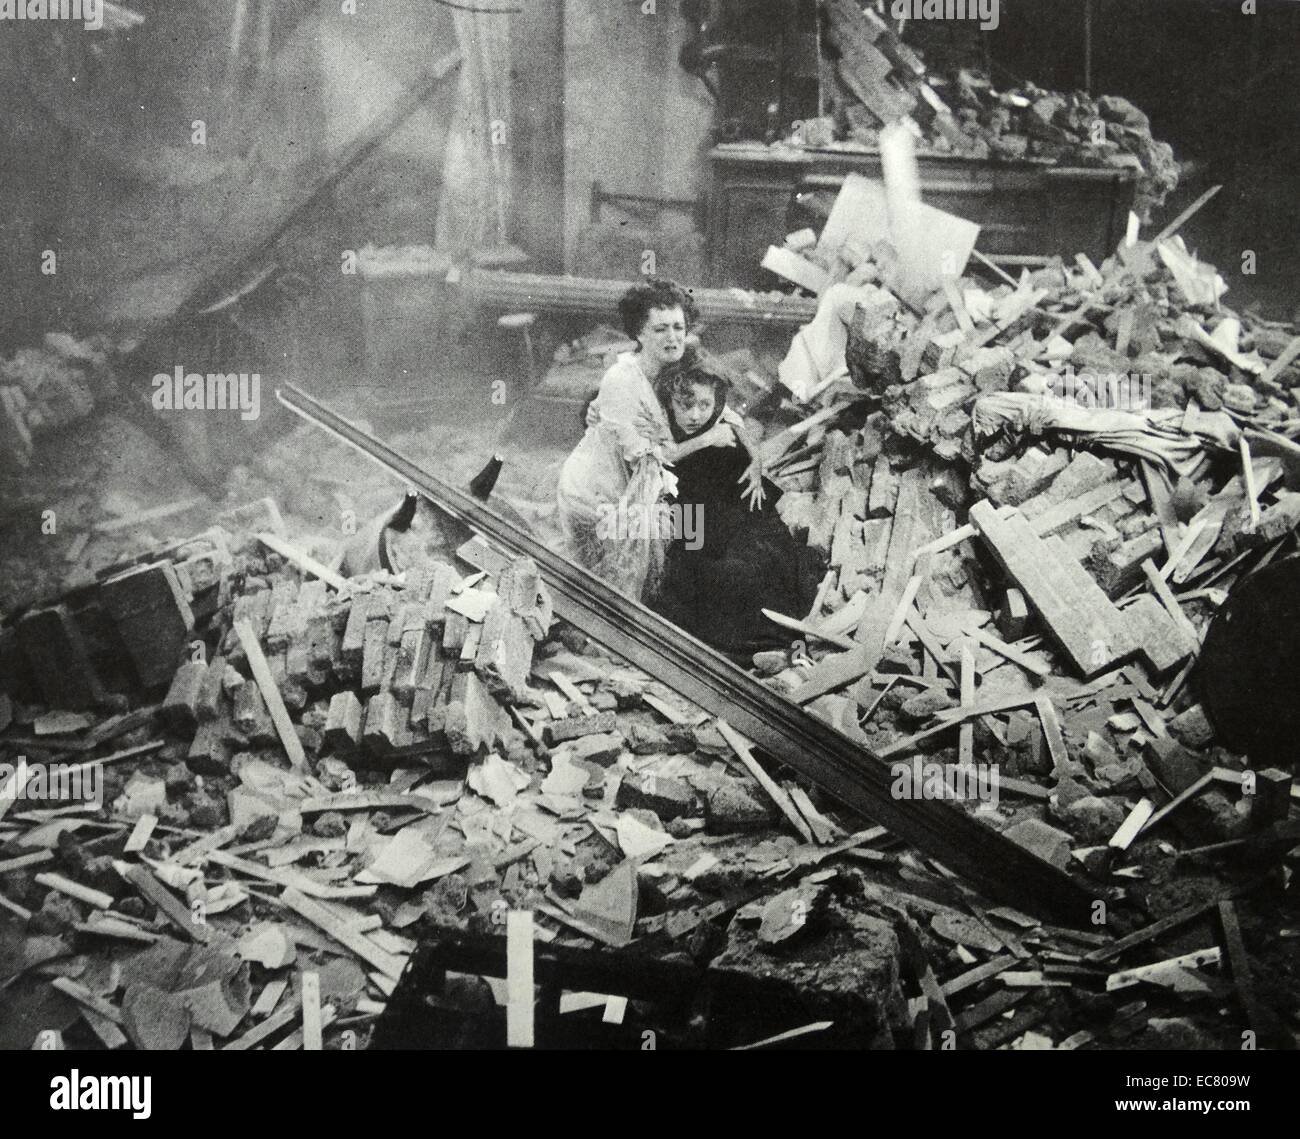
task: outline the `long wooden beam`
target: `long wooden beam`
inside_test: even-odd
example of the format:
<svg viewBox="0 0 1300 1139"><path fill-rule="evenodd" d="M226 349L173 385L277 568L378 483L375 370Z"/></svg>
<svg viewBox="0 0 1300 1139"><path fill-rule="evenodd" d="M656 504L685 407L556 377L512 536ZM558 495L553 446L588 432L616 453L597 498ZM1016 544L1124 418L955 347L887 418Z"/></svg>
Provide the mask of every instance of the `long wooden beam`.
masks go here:
<svg viewBox="0 0 1300 1139"><path fill-rule="evenodd" d="M810 779L853 810L878 823L1000 901L1085 925L1094 897L1077 882L944 799L897 799L890 791L896 780L890 764L820 719L758 682L724 657L641 604L619 594L593 574L527 535L484 503L426 471L297 388L288 385L275 393L283 405L346 443L425 496L440 509L513 555L532 557L552 593L556 613L612 652L619 654L709 712L724 719L770 755Z"/></svg>
<svg viewBox="0 0 1300 1139"><path fill-rule="evenodd" d="M533 274L483 269L472 269L461 273L458 284L468 297L483 306L520 311L531 310L584 313L605 318L616 309L618 300L634 282L569 276ZM689 291L702 319L718 323L773 324L794 328L807 323L816 316L817 299L788 295L776 297L733 289L691 287ZM410 273L420 275L438 272L433 266L411 266Z"/></svg>

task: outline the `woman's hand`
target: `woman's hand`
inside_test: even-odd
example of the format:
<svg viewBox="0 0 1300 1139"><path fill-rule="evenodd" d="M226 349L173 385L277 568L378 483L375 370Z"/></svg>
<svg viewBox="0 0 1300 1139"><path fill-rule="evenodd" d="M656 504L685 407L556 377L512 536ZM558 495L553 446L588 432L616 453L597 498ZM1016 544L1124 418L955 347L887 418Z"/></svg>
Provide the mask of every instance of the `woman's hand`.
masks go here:
<svg viewBox="0 0 1300 1139"><path fill-rule="evenodd" d="M736 482L744 485L741 498L748 500L750 511L760 510L765 499L764 474L762 466L758 459L755 459Z"/></svg>
<svg viewBox="0 0 1300 1139"><path fill-rule="evenodd" d="M643 410L638 410L634 416L632 422L633 429L644 438L650 441L652 446L659 445L668 440L663 423Z"/></svg>

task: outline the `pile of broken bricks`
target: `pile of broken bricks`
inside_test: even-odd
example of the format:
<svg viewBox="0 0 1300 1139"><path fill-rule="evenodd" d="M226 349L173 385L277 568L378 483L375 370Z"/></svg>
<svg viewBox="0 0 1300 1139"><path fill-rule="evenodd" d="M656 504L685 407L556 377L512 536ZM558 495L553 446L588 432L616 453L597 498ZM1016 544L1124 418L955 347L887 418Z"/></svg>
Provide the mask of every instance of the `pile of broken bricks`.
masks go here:
<svg viewBox="0 0 1300 1139"><path fill-rule="evenodd" d="M1293 776L1277 768L1256 769L1220 744L1190 682L1208 626L1235 583L1296 546L1300 409L1300 339L1291 328L1235 313L1222 304L1223 279L1189 255L1175 233L1208 194L1151 241L1131 241L1099 268L1081 256L991 288L973 275L936 291L920 306L904 304L860 265L846 348L815 321L782 368L800 420L765 445L768 471L784 492L779 508L789 527L826 559L827 573L809 614L769 614L792 631L792 650L760 654L753 663L769 684L889 759L963 767L996 764L1004 801L981 809L991 824L1059 866L1080 864L1118 884L1158 877L1151 864L1171 857L1181 865L1265 853L1264 864L1288 882L1298 854ZM838 350L849 379L837 378L832 362ZM824 311L843 304L843 294L823 299Z"/></svg>
<svg viewBox="0 0 1300 1139"><path fill-rule="evenodd" d="M116 629L128 669L99 676L100 701L59 708L51 662L24 639L8 660L1 755L18 767L0 788L0 981L11 1009L4 1043L24 1047L52 1037L85 1047L282 1049L355 1046L380 1016L417 942L449 930L500 932L506 911L530 909L538 941L684 954L714 975L756 979L797 1014L783 1027L848 1047L942 1047L950 1029L962 1047L1122 1046L1187 1033L1201 1040L1262 1018L1227 881L1208 881L1205 902L1178 913L1139 880L1108 893L1114 910L1095 931L1064 930L981 898L954 876L782 770L767 771L741 735L551 618L545 587L527 560L484 575L472 554L390 575L343 579L282 538L208 533L216 576L176 572L195 555L192 544L141 559L131 603L103 612L83 597L64 607L61 628ZM102 777L102 802L35 806L19 796L23 755L28 766L68 762ZM1036 789L1006 811L1023 841L1054 858L1075 840L1039 818L1046 796ZM148 629L171 635L172 672L144 683ZM1080 771L1079 792L1060 807L1100 832L1107 820L1088 804ZM1241 1003L1222 1026L1213 1015L1233 988L1213 970L1223 954ZM506 1001L505 987L493 978L464 978L490 1005ZM1207 1019L1183 1016L1189 1000L1211 1009ZM1208 927L1219 900L1233 922ZM1075 691L1066 706L1083 714L1089 699ZM940 692L939 673L914 691ZM93 673L104 657L83 647Z"/></svg>
<svg viewBox="0 0 1300 1139"><path fill-rule="evenodd" d="M1140 176L1135 209L1144 222L1178 185L1179 171L1171 146L1154 138L1148 116L1122 96L1093 97L1083 92L1054 92L1026 82L1001 91L994 89L987 74L965 69L946 75L937 74L874 13L849 0L834 0L826 6L828 40L839 56L832 71L840 97L833 101L847 128L847 139L875 146L882 126L908 117L928 149L972 158L1132 170Z"/></svg>
<svg viewBox="0 0 1300 1139"><path fill-rule="evenodd" d="M1211 267L1196 263L1174 236L1189 210L1152 241L1127 244L1102 266L1060 263L990 289L972 276L934 291L921 308L906 305L878 284L862 284L840 361L849 378L834 378L834 343L803 345L782 368L791 392L821 391L797 409L804 419L765 445L769 472L783 491L781 515L827 562L826 578L810 613L775 615L801 638L793 650L755 659L773 686L871 743L885 757L953 751L961 764L978 754L1012 777L1036 776L1045 795L1079 784L1112 833L1089 827L1084 846L1153 824L1140 822L1193 783L1221 841L1285 817L1286 793L1240 797L1244 760L1215 746L1213 730L1189 683L1209 623L1234 583L1295 545L1300 447L1289 437L1300 425L1300 339L1293 330L1236 314L1222 305L1223 283ZM1290 776L1258 772L1272 788ZM828 376L803 374L811 360ZM823 336L816 321L799 335Z"/></svg>

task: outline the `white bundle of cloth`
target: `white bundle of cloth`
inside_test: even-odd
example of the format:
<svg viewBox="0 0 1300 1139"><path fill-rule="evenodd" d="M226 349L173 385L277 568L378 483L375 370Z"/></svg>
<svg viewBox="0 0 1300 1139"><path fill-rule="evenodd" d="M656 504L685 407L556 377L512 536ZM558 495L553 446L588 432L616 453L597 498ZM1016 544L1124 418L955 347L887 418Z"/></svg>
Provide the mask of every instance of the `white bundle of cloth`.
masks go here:
<svg viewBox="0 0 1300 1139"><path fill-rule="evenodd" d="M1199 463L1207 445L1224 450L1236 449L1239 430L1225 413L1201 413L1193 418L1176 409L1133 411L1082 406L1046 393L1007 392L987 394L976 401L971 415L976 438L986 438L1001 431L1034 437L1056 432L1072 435L1075 441L1162 465L1177 473L1190 475Z"/></svg>
<svg viewBox="0 0 1300 1139"><path fill-rule="evenodd" d="M849 330L857 306L898 305L891 294L876 286L839 283L829 287L822 295L815 318L795 335L788 353L779 368L779 379L799 403L807 403L834 381L849 376L846 358Z"/></svg>

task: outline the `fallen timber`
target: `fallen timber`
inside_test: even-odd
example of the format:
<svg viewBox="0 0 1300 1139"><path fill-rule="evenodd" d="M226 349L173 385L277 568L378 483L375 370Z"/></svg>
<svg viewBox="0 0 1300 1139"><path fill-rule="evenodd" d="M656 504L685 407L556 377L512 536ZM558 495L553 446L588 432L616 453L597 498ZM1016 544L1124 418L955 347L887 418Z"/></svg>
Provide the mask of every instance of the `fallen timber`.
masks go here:
<svg viewBox="0 0 1300 1139"><path fill-rule="evenodd" d="M896 800L890 792L894 779L889 763L828 724L757 681L715 651L639 603L619 594L591 573L527 535L487 505L424 470L294 386L287 385L275 394L286 407L354 448L431 501L435 506L512 555L533 558L553 596L556 614L612 652L619 654L713 715L722 718L774 758L802 774L850 808L877 823L997 899L1067 922L1085 925L1094 899L1080 883L944 800Z"/></svg>
<svg viewBox="0 0 1300 1139"><path fill-rule="evenodd" d="M633 282L579 277L520 273L498 270L472 269L461 273L458 284L467 297L479 306L522 311L550 311L598 316L606 320ZM818 299L756 293L736 289L690 288L690 293L702 320L718 323L771 324L794 328L804 325L816 316ZM424 272L423 267L415 267L410 272Z"/></svg>

